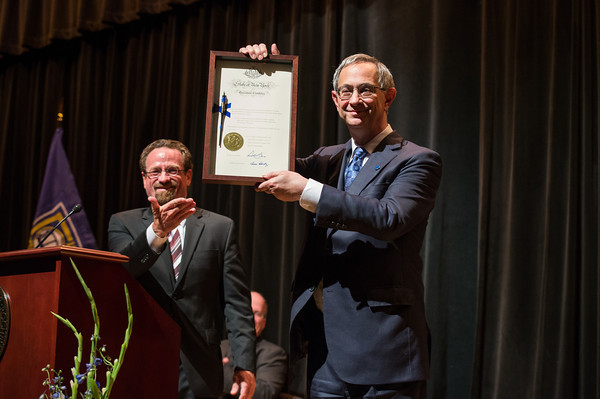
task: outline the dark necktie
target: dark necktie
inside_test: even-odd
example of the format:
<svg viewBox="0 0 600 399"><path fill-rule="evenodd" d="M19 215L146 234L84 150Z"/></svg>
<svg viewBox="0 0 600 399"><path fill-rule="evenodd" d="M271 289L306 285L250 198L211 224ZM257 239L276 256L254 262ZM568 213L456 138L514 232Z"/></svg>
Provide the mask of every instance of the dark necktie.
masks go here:
<svg viewBox="0 0 600 399"><path fill-rule="evenodd" d="M364 157L367 155L367 151L361 147L357 147L354 152L353 158L346 168L344 177L345 177L344 189L346 192L348 188L358 174L362 167Z"/></svg>

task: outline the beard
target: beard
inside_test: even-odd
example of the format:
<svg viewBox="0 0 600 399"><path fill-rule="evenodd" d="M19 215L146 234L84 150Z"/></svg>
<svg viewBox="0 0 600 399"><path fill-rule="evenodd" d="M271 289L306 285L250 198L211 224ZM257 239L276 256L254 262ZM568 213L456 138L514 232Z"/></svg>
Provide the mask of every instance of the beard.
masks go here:
<svg viewBox="0 0 600 399"><path fill-rule="evenodd" d="M162 188L166 189L165 191L157 192L155 190L155 197L161 207L163 205L174 199L177 186L176 184L172 184L168 186L160 186L160 188Z"/></svg>

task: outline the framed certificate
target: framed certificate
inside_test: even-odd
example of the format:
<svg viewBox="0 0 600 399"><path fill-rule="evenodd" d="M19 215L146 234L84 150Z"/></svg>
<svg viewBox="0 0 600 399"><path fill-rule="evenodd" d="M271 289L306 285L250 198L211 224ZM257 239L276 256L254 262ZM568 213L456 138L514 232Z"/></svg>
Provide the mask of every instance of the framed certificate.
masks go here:
<svg viewBox="0 0 600 399"><path fill-rule="evenodd" d="M294 170L297 97L298 57L286 55L272 56L261 61L253 60L238 52L227 52L211 51L209 73L203 165L202 180L209 183L252 185L263 180L262 175L270 171L287 170Z"/></svg>

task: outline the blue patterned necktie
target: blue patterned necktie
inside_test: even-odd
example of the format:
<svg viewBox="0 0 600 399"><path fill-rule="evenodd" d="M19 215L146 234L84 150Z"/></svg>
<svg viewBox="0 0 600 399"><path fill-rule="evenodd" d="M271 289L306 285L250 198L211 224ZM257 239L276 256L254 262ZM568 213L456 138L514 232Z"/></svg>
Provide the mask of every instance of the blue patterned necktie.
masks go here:
<svg viewBox="0 0 600 399"><path fill-rule="evenodd" d="M344 176L345 178L344 188L345 192L358 174L362 167L364 157L367 155L367 151L366 151L361 147L357 147L354 153L353 158L346 168Z"/></svg>

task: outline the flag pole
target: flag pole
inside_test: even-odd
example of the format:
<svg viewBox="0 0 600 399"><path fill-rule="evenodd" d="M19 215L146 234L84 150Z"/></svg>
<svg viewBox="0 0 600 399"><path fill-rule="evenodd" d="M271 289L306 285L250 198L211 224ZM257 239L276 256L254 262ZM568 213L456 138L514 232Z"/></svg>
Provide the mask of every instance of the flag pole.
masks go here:
<svg viewBox="0 0 600 399"><path fill-rule="evenodd" d="M62 127L63 119L63 115L64 117L63 111L64 99L61 99L61 101L59 105L59 109L57 115L55 128L57 128Z"/></svg>

